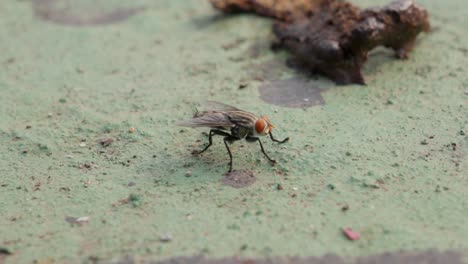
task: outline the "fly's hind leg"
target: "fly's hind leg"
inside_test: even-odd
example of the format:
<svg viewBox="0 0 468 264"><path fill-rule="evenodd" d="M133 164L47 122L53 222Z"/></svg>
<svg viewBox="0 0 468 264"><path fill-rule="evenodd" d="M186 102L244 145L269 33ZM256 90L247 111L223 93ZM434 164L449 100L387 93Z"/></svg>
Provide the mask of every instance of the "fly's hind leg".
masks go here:
<svg viewBox="0 0 468 264"><path fill-rule="evenodd" d="M208 145L207 145L201 150L193 150L192 153L193 155L197 155L202 153L206 151L212 144L212 139L213 135L218 135L227 137L232 136L228 133L217 129L211 129L209 133L209 141Z"/></svg>

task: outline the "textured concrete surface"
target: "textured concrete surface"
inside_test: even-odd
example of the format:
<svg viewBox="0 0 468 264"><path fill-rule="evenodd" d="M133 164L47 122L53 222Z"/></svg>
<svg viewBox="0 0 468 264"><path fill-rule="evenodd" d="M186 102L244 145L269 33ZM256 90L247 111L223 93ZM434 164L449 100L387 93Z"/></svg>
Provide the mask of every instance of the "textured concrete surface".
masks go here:
<svg viewBox="0 0 468 264"><path fill-rule="evenodd" d="M319 256L329 254L344 256L363 256L401 250L423 250L434 248L465 253L468 247L467 210L467 108L468 90L467 29L468 3L462 0L441 1L431 0L418 1L430 10L433 32L422 36L408 61L395 60L384 48L374 52L365 68L368 86L337 86L322 77L308 77L284 65L289 54L270 52L269 47L272 37L269 20L247 15L221 17L204 1L35 0L31 1L5 1L0 4L0 196L0 262L17 263L43 262L75 263L90 259L113 259L128 255L160 260L177 256L203 255L213 257ZM235 169L252 170L256 181L246 188L233 188L222 183L227 167L227 154L220 139L206 154L194 158L189 152L206 144L206 131L175 127L174 122L191 117L195 106L207 99L222 101L256 113L268 115L276 127L275 136L292 138L287 144L277 145L264 138L265 149L280 163L273 167L263 157L257 145L239 142L232 145ZM348 241L340 231L348 226L362 235L358 241ZM305 95L302 109L298 97L285 92L289 86ZM363 7L386 1L353 1ZM290 108L278 95L291 98Z"/></svg>

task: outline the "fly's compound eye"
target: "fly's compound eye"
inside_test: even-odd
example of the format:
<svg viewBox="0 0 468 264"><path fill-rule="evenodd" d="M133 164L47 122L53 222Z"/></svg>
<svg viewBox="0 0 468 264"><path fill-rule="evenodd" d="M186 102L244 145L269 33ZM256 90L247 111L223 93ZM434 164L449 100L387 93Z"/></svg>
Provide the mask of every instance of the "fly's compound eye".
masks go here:
<svg viewBox="0 0 468 264"><path fill-rule="evenodd" d="M256 121L255 125L255 129L258 134L263 135L267 134L269 131L269 127L268 123L264 119L260 118Z"/></svg>

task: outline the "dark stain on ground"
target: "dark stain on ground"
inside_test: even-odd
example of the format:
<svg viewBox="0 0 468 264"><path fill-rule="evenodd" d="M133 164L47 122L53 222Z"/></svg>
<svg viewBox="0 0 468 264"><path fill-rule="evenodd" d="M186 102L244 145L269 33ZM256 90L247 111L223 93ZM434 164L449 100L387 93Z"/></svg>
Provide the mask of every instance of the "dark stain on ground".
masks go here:
<svg viewBox="0 0 468 264"><path fill-rule="evenodd" d="M91 5L80 5L79 1L65 0L31 0L33 10L36 16L43 20L49 21L58 24L72 26L93 26L111 24L125 20L134 15L141 12L146 8L142 7L111 8L104 10Z"/></svg>
<svg viewBox="0 0 468 264"><path fill-rule="evenodd" d="M143 261L137 260L132 257L126 257L123 259L115 261L94 261L90 259L89 263L99 263L103 264L107 263L118 264L148 263L161 264L237 264L281 264L285 263L304 264L372 264L378 263L381 264L463 264L463 256L460 252L452 251L440 252L436 250L428 250L419 252L401 252L387 253L371 256L352 258L346 258L330 254L320 257L279 257L257 258L233 257L218 259L211 259L203 256L183 257L177 257L162 261L150 261L152 260Z"/></svg>
<svg viewBox="0 0 468 264"><path fill-rule="evenodd" d="M231 172L226 174L222 180L223 184L227 186L230 186L236 188L244 188L249 186L253 184L256 180L256 179L252 171L248 170L235 170Z"/></svg>
<svg viewBox="0 0 468 264"><path fill-rule="evenodd" d="M323 105L325 102L321 94L325 89L320 88L317 84L300 78L290 78L292 79L269 81L259 86L260 98L266 102L275 105L293 108L302 108L311 107L317 105Z"/></svg>

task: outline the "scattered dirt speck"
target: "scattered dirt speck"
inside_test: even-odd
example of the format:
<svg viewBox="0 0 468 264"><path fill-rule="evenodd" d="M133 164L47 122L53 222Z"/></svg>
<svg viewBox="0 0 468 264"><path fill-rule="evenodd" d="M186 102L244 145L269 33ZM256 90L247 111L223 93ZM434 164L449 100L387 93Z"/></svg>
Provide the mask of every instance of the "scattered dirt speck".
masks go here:
<svg viewBox="0 0 468 264"><path fill-rule="evenodd" d="M248 83L244 82L240 82L238 87L239 89L243 89L247 87L248 85Z"/></svg>
<svg viewBox="0 0 468 264"><path fill-rule="evenodd" d="M7 256L11 255L13 253L10 250L4 247L0 247L0 263L4 263L5 260Z"/></svg>
<svg viewBox="0 0 468 264"><path fill-rule="evenodd" d="M15 58L9 58L6 62L7 64L11 64L15 62Z"/></svg>
<svg viewBox="0 0 468 264"><path fill-rule="evenodd" d="M40 188L42 184L42 183L38 181L39 182L36 182L34 186L33 191L37 191L41 189Z"/></svg>
<svg viewBox="0 0 468 264"><path fill-rule="evenodd" d="M58 189L60 190L58 191L68 192L72 190L68 187L62 187Z"/></svg>
<svg viewBox="0 0 468 264"><path fill-rule="evenodd" d="M110 145L114 140L111 138L108 138L100 140L100 142L98 142L102 145L100 146L106 147Z"/></svg>
<svg viewBox="0 0 468 264"><path fill-rule="evenodd" d="M343 210L344 212L349 210L349 206L347 203L345 204L341 207L342 212Z"/></svg>
<svg viewBox="0 0 468 264"><path fill-rule="evenodd" d="M172 235L168 233L161 235L159 238L160 241L163 242L170 242L172 239Z"/></svg>

